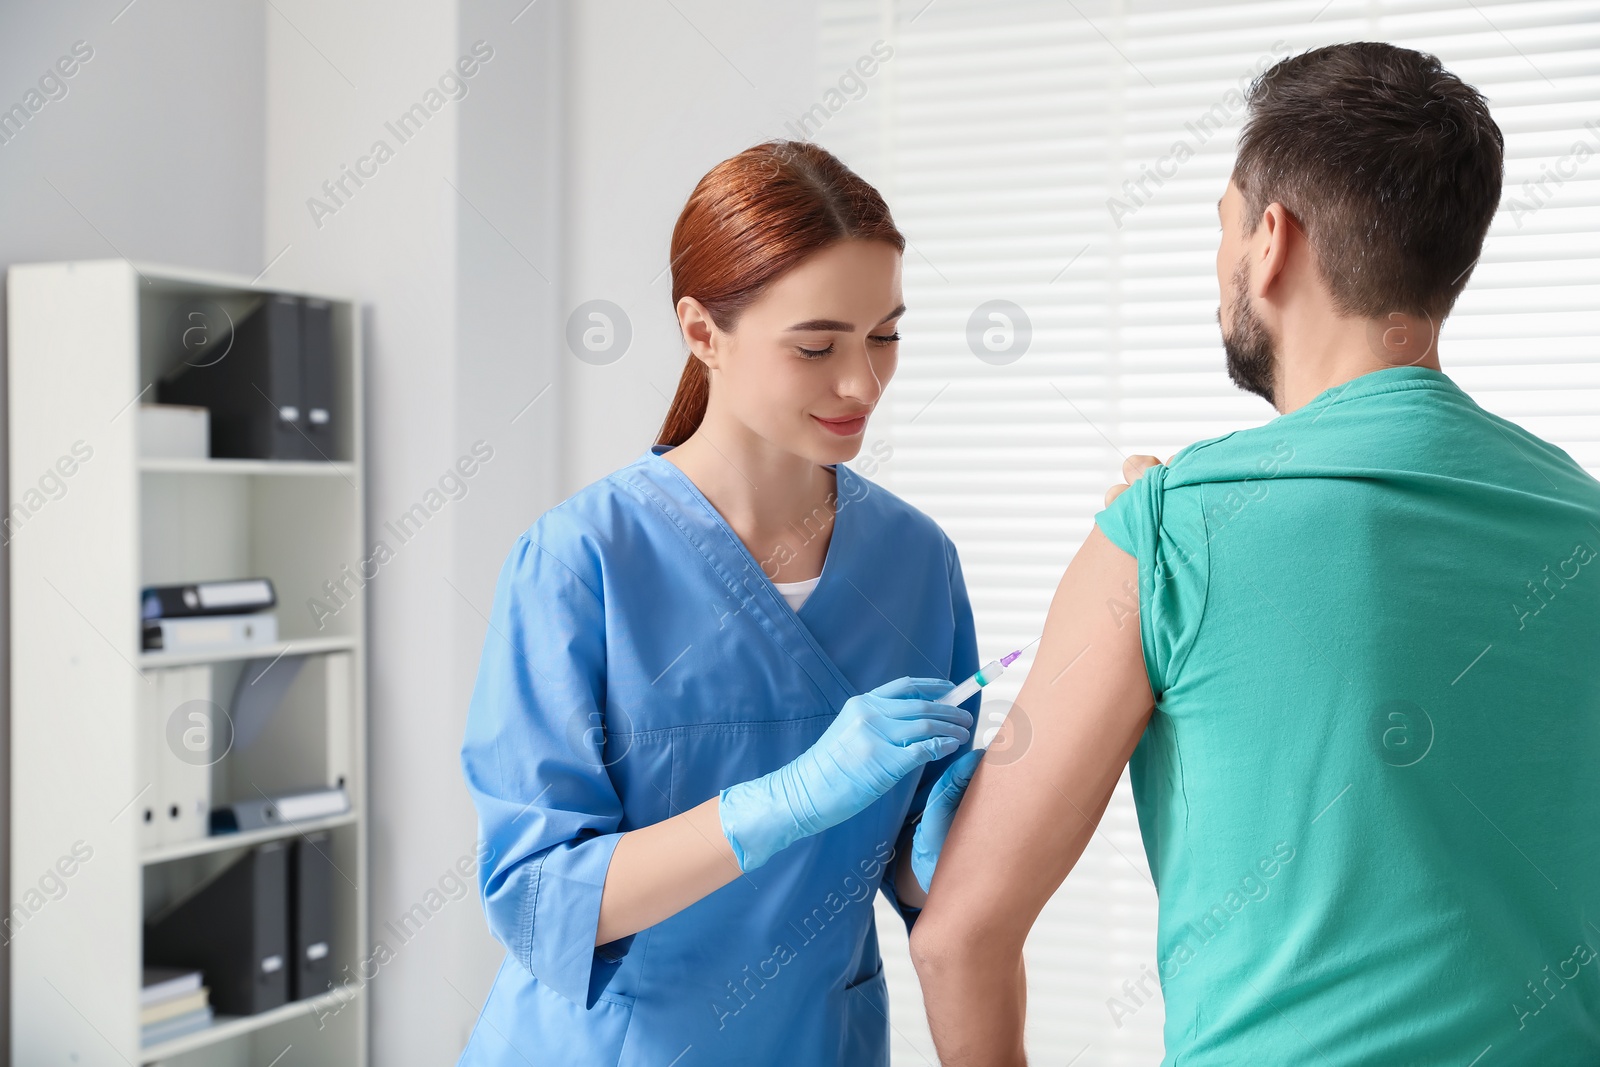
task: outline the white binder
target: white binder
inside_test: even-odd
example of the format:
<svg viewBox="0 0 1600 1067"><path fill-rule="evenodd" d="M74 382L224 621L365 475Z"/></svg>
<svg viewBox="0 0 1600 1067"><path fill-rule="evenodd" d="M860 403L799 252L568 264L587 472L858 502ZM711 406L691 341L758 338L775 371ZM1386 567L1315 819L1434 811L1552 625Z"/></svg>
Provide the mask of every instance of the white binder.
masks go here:
<svg viewBox="0 0 1600 1067"><path fill-rule="evenodd" d="M326 755L326 783L329 788L343 786L347 794L353 794L355 784L351 779L351 758L354 698L352 667L353 655L348 652L336 652L324 656Z"/></svg>
<svg viewBox="0 0 1600 1067"><path fill-rule="evenodd" d="M140 685L135 728L138 760L136 788L140 790L134 803L134 814L139 823L139 841L141 849L149 849L164 842L167 819L165 813L165 790L161 777L162 764L159 754L163 741L167 692L166 679L168 670L146 671L146 681Z"/></svg>
<svg viewBox="0 0 1600 1067"><path fill-rule="evenodd" d="M159 694L153 716L145 722L144 743L151 746L155 767L151 776L156 786L155 821L159 826L144 838L145 844L170 844L208 836L211 798L211 763L218 754L213 752L212 741L218 727L216 706L212 702L212 669L207 664L157 669ZM173 714L183 709L177 722L173 724ZM205 703L183 708L195 700Z"/></svg>

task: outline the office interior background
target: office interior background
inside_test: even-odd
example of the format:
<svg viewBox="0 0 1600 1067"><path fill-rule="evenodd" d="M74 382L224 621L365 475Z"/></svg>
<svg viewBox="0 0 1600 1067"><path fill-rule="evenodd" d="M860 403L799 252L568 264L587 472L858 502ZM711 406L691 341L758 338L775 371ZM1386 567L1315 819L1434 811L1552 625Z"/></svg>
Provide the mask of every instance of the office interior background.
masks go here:
<svg viewBox="0 0 1600 1067"><path fill-rule="evenodd" d="M361 306L365 544L426 499L428 518L362 588L366 629L365 903L370 935L394 951L363 980L369 1062L388 1066L455 1062L504 952L489 935L475 891L455 892L449 873L474 852L476 823L457 758L496 574L512 541L547 507L640 454L652 440L684 362L669 294L667 250L672 223L694 182L715 163L763 139L806 137L829 148L882 190L907 237L902 362L855 465L944 524L961 552L985 658L1033 638L1058 580L1128 453L1168 456L1189 442L1269 420L1273 410L1228 382L1216 326L1214 202L1225 184L1248 80L1279 58L1325 42L1376 38L1430 51L1487 95L1508 144L1504 201L1470 285L1442 332L1442 366L1484 406L1559 444L1600 475L1600 3L1595 0L1051 0L803 0L771 5L718 0L70 1L5 7L0 27L0 265L106 259L231 275L258 286L344 295ZM1078 868L1048 906L1028 945L1030 1052L1041 1062L1110 1067L1159 1061L1162 1009L1153 994L1155 898L1125 780ZM87 1062L115 1062L62 972L23 973L14 962L26 925L6 937L7 1029L18 1003L81 1035ZM890 978L896 1064L935 1064L900 920L879 900L879 932ZM989 692L984 722L992 729L1025 674L1017 669ZM493 456L440 498L441 480L481 441ZM37 814L7 801L8 838ZM427 115L399 139L392 125L421 102ZM39 873L10 869L11 902ZM441 81L467 55L479 59L471 76ZM7 678L19 617L7 616ZM389 932L424 901L425 921ZM93 708L60 709L91 730ZM41 83L70 54L75 73Z"/></svg>

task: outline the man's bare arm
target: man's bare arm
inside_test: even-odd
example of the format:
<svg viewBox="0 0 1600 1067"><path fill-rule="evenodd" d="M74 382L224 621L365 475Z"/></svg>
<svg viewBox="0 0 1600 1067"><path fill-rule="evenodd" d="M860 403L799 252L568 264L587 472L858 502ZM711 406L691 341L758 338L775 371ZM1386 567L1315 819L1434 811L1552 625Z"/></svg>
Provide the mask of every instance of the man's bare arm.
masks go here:
<svg viewBox="0 0 1600 1067"><path fill-rule="evenodd" d="M1108 540L1096 525L1068 567L1053 598L1037 657L1017 700L963 798L940 857L928 899L911 934L911 946L941 1063L948 1067L1013 1067L1024 1064L1023 1027L1025 1004L1022 947L1035 919L1080 857L1151 714L1154 702L1141 652L1136 561Z"/></svg>

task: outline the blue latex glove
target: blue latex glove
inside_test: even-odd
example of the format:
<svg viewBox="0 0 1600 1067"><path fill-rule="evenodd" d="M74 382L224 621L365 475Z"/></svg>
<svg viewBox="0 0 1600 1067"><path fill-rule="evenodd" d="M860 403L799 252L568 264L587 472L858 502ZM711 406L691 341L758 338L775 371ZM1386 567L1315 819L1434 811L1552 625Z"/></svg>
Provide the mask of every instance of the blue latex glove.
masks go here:
<svg viewBox="0 0 1600 1067"><path fill-rule="evenodd" d="M948 680L901 678L849 699L817 742L791 762L766 775L724 789L718 794L721 826L743 871L754 870L791 843L843 822L875 802L909 774L959 748L970 736L974 715L961 707L933 702L954 687Z"/></svg>
<svg viewBox="0 0 1600 1067"><path fill-rule="evenodd" d="M936 864L959 804L987 748L967 752L943 772L930 793L920 820L914 831L911 860L913 872L925 893L930 887Z"/></svg>

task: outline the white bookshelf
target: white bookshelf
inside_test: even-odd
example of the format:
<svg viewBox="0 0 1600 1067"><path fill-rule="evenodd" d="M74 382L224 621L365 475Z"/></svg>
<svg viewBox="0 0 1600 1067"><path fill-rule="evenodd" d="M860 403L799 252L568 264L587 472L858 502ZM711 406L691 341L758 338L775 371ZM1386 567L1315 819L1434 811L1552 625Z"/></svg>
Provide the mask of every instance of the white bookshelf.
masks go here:
<svg viewBox="0 0 1600 1067"><path fill-rule="evenodd" d="M11 685L11 911L5 931L11 954L11 1063L179 1067L366 1067L371 956L367 894L365 608L359 589L341 603L328 600L323 583L339 581L364 558L360 306L352 300L301 292L331 301L334 327L334 440L328 462L140 457L138 402L156 400L153 384L182 354L173 329L193 308L235 319L279 289L236 277L116 260L15 265L7 276ZM335 991L250 1016L217 1018L210 1028L153 1046L140 1047L142 919L258 844L326 830L335 874L331 956ZM207 666L211 699L225 709L247 660L307 656L281 707L249 748L231 749L207 770L213 804L342 782L352 802L349 813L243 833L153 841L142 817L152 786L141 752L142 703L163 672ZM139 593L147 585L270 576L277 592L278 642L240 652L142 651ZM319 618L307 606L314 597L338 609Z"/></svg>

